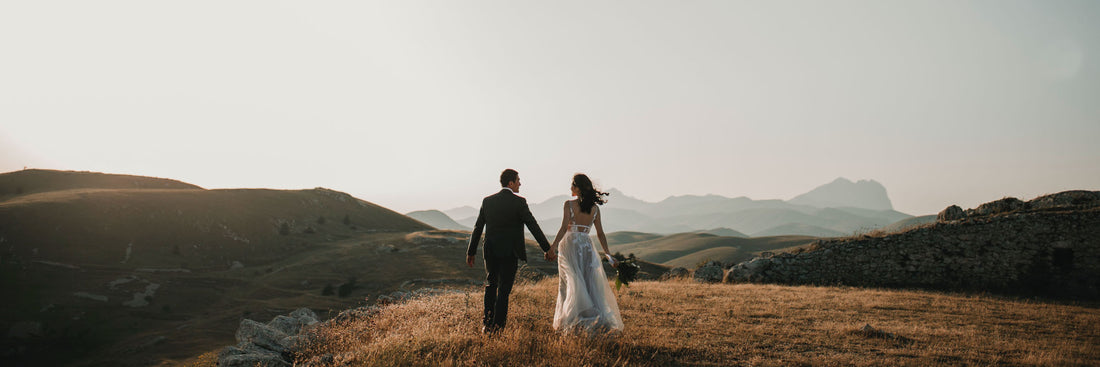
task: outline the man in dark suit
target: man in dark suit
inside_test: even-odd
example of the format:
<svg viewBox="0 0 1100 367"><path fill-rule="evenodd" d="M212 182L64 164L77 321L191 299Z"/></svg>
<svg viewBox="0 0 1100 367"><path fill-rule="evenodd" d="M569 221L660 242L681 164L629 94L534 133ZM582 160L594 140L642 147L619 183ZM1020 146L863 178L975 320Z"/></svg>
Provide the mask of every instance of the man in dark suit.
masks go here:
<svg viewBox="0 0 1100 367"><path fill-rule="evenodd" d="M517 171L507 168L501 173L500 182L503 187L500 192L484 198L473 230L468 248L466 261L469 267L473 267L477 248L480 242L484 226L485 238L484 257L487 274L487 283L484 298L484 315L482 332L494 332L504 327L506 322L509 296L514 282L519 260L527 262L523 226L526 225L544 252L544 258L551 262L557 257L549 251L550 245L531 213L525 198L518 196L520 181Z"/></svg>

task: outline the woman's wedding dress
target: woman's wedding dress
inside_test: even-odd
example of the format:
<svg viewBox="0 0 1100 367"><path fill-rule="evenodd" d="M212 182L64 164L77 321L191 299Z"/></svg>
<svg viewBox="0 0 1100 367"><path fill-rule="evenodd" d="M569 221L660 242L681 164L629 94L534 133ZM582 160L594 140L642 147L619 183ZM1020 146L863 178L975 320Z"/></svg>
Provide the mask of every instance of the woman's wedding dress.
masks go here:
<svg viewBox="0 0 1100 367"><path fill-rule="evenodd" d="M554 330L564 331L578 331L592 334L622 331L624 326L616 300L602 266L601 259L589 234L599 212L598 206L594 205L592 222L587 225L579 225L575 222L573 203L567 203L570 217L568 230L558 244L559 290L553 323Z"/></svg>

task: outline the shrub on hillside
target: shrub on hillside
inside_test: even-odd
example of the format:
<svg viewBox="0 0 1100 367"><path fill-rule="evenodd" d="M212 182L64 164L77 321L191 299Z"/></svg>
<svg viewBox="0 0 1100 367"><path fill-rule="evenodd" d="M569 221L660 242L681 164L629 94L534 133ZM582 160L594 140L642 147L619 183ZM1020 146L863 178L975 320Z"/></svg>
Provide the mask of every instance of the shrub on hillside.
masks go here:
<svg viewBox="0 0 1100 367"><path fill-rule="evenodd" d="M317 224L321 225L325 224L326 220L324 216L319 216L316 222Z"/></svg>
<svg viewBox="0 0 1100 367"><path fill-rule="evenodd" d="M305 230L303 230L303 233L309 234L313 234L317 232L316 231L312 226L307 226Z"/></svg>
<svg viewBox="0 0 1100 367"><path fill-rule="evenodd" d="M334 287L330 284L326 284L322 291L322 295L325 296L333 295L334 293Z"/></svg>
<svg viewBox="0 0 1100 367"><path fill-rule="evenodd" d="M278 231L280 235L289 235L291 230L289 224L285 222L283 222L280 226Z"/></svg>
<svg viewBox="0 0 1100 367"><path fill-rule="evenodd" d="M697 269L707 266L714 266L723 267L723 264L721 262L708 257L700 261L695 264L694 268Z"/></svg>
<svg viewBox="0 0 1100 367"><path fill-rule="evenodd" d="M344 225L348 225L349 226L351 225L351 221L349 216L346 213L342 221Z"/></svg>
<svg viewBox="0 0 1100 367"><path fill-rule="evenodd" d="M356 279L355 277L350 277L347 282L340 285L338 291L338 297L345 297L349 295L355 287Z"/></svg>

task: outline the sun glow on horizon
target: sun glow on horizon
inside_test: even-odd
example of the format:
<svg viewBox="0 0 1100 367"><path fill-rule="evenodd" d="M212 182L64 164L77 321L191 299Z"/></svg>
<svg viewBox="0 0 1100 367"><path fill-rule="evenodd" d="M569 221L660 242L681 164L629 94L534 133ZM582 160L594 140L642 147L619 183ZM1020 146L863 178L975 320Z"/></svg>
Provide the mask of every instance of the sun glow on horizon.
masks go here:
<svg viewBox="0 0 1100 367"><path fill-rule="evenodd" d="M0 82L0 172L30 167L166 177L210 188L264 187L282 189L329 187L401 212L473 205L497 188L496 178L504 168L516 168L524 179L523 194L535 202L567 193L570 175L584 171L603 186L652 203L673 195L708 194L759 199L788 199L839 177L876 180L886 187L896 210L915 215L935 213L951 203L969 207L1006 196L1025 198L1071 189L1100 189L1100 129L1099 6L1093 3L975 2L881 4L876 2L755 4L707 1L690 4L650 1L626 5L573 2L532 4L485 2L462 3L332 4L203 1L169 4L120 1L103 3L67 2L61 7L30 2L0 4Z"/></svg>

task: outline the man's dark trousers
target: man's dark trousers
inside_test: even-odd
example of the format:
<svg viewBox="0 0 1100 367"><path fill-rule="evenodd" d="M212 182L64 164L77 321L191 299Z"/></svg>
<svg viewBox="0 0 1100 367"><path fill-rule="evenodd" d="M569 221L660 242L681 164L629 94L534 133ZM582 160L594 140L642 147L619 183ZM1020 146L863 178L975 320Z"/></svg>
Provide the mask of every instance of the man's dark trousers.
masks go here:
<svg viewBox="0 0 1100 367"><path fill-rule="evenodd" d="M485 264L487 275L487 283L484 298L484 315L483 322L486 330L498 330L504 327L507 319L509 296L513 286L518 266L518 259L511 256L505 257L485 257Z"/></svg>

